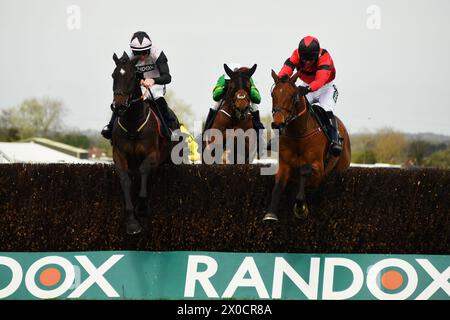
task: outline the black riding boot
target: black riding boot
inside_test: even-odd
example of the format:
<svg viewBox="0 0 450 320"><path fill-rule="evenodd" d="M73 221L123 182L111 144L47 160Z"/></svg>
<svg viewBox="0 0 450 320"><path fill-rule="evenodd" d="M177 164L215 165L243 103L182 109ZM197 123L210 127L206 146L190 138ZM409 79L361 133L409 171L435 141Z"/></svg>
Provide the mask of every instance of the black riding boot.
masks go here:
<svg viewBox="0 0 450 320"><path fill-rule="evenodd" d="M216 115L217 111L211 108L210 108L205 122L204 131L205 131L211 128L212 125Z"/></svg>
<svg viewBox="0 0 450 320"><path fill-rule="evenodd" d="M263 124L261 122L260 117L259 110L258 110L254 112L251 112L252 118L253 126L256 131L257 137L257 146L258 160L260 156L259 152L260 140L260 132L265 129Z"/></svg>
<svg viewBox="0 0 450 320"><path fill-rule="evenodd" d="M114 123L117 117L118 116L114 113L113 112L110 120L108 124L102 129L101 133L104 138L107 139L111 140L112 136L112 131Z"/></svg>
<svg viewBox="0 0 450 320"><path fill-rule="evenodd" d="M342 146L340 140L339 133L337 127L337 122L336 118L331 111L327 111L327 115L330 121L329 132L331 141L330 146L330 150L332 155L335 156L339 156L342 150Z"/></svg>
<svg viewBox="0 0 450 320"><path fill-rule="evenodd" d="M156 102L163 118L163 121L165 124L163 131L164 131L164 135L169 139L171 139L172 133L175 129L178 129L177 123L177 119L176 119L172 110L170 110L166 101L163 97L159 97L161 98L156 99L155 103Z"/></svg>

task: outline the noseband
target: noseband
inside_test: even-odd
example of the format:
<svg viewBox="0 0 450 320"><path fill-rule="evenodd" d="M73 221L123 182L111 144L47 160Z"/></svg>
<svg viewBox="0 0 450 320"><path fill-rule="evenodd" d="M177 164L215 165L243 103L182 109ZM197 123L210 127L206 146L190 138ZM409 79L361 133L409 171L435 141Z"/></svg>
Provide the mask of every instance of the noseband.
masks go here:
<svg viewBox="0 0 450 320"><path fill-rule="evenodd" d="M119 105L117 105L114 100L111 105L111 110L115 113L120 117L123 116L130 106L135 103L141 100L143 100L145 95L149 90L147 87L146 92L139 97L134 99L132 99L133 93L126 94L118 91L114 92L115 97L116 96L125 96L127 97L124 103L122 103ZM152 95L151 92L150 90L150 94ZM141 80L142 84L143 80Z"/></svg>
<svg viewBox="0 0 450 320"><path fill-rule="evenodd" d="M248 92L246 87L245 86L245 81L249 81L249 78L245 77L238 77L237 79L233 79L229 81L234 81L238 89L235 90L233 94L230 94L230 98L228 100L230 107L232 107L237 118L241 120L245 119L246 115L250 112L249 111L251 105L250 92ZM236 106L236 101L239 100L244 100L244 99L248 101L248 105L245 109L241 109ZM238 91L242 89L247 93L245 95L240 93L236 95L237 90ZM227 89L230 90L230 88Z"/></svg>
<svg viewBox="0 0 450 320"><path fill-rule="evenodd" d="M291 106L293 107L288 110L280 107L273 107L272 112L272 116L275 116L276 113L288 113L288 116L286 117L285 124L286 127L293 121L305 114L307 110L307 106L301 111L297 113L297 109L300 101L300 94L297 87L293 83L289 82L286 83L288 83L295 88L295 94L293 97ZM272 89L272 98L273 96L273 90L276 85L275 83Z"/></svg>

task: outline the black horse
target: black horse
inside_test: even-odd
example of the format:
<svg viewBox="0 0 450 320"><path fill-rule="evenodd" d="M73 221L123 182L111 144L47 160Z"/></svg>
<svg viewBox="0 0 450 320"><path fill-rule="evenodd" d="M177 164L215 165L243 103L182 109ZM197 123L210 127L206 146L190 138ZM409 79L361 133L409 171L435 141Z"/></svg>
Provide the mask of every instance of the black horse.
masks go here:
<svg viewBox="0 0 450 320"><path fill-rule="evenodd" d="M147 186L149 173L170 158L170 153L173 143L160 134L160 122L161 117L154 101L144 100L140 85L141 80L134 67L140 57L129 58L125 51L120 60L115 53L113 56L116 66L112 75L113 79L113 90L114 96L111 108L118 117L113 126L112 137L113 160L120 179L125 198L126 213L128 218L126 228L127 234L136 234L142 231L141 220L147 215ZM133 189L139 189L138 195L132 194Z"/></svg>

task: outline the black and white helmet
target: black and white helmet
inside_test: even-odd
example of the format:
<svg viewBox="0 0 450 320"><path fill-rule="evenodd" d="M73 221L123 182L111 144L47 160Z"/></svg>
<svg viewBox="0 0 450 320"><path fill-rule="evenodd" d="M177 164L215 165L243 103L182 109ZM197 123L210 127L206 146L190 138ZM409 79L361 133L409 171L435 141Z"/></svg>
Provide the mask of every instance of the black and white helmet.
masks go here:
<svg viewBox="0 0 450 320"><path fill-rule="evenodd" d="M131 39L130 43L130 47L133 52L138 51L146 51L150 49L152 45L152 40L151 42L150 38L147 33L142 31L139 31L134 33Z"/></svg>

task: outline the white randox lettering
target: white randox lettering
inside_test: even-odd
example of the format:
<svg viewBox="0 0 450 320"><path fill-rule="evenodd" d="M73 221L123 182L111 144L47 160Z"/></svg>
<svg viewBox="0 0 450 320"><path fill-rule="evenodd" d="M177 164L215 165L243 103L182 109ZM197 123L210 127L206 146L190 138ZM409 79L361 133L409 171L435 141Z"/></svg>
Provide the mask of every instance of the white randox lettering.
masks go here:
<svg viewBox="0 0 450 320"><path fill-rule="evenodd" d="M246 257L236 272L222 296L222 298L231 298L235 292L238 287L254 287L256 290L260 298L270 298L267 290L262 279L253 257ZM249 273L250 277L249 279L244 278L247 272Z"/></svg>
<svg viewBox="0 0 450 320"><path fill-rule="evenodd" d="M418 282L418 278L417 273L414 268L407 262L403 260L394 258L382 260L373 265L368 271L366 283L369 290L375 298L382 300L402 300L406 299L416 290ZM387 293L383 292L380 288L380 283L378 275L384 269L390 267L396 267L401 269L407 274L408 278L408 282L405 288L399 292L395 293Z"/></svg>
<svg viewBox="0 0 450 320"><path fill-rule="evenodd" d="M20 286L22 279L23 275L23 271L20 265L17 261L13 259L8 257L0 256L0 267L1 265L5 266L10 269L12 273L12 277L10 283L6 285L3 289L0 289L0 299L5 298L13 294ZM3 278L2 281L0 282L3 282Z"/></svg>
<svg viewBox="0 0 450 320"><path fill-rule="evenodd" d="M280 257L276 257L274 271L272 293L272 299L282 299L283 278L284 274L294 282L294 283L307 298L313 300L317 299L318 293L319 280L320 262L320 258L311 258L309 278L309 285L296 271L284 258Z"/></svg>
<svg viewBox="0 0 450 320"><path fill-rule="evenodd" d="M449 297L450 295L450 285L449 281L450 277L450 265L446 270L441 273L426 259L416 259L416 260L426 272L430 275L433 280L431 284L420 294L416 297L416 300L424 300L429 299L440 287L444 290Z"/></svg>
<svg viewBox="0 0 450 320"><path fill-rule="evenodd" d="M121 259L122 259L124 255L112 255L108 260L103 263L100 267L96 268L92 263L87 256L74 256L80 263L82 267L86 270L88 274L88 278L75 289L67 298L78 298L86 291L95 283L103 290L108 297L121 297L114 289L108 281L104 278L104 274Z"/></svg>
<svg viewBox="0 0 450 320"><path fill-rule="evenodd" d="M207 296L210 298L218 298L219 296L213 286L209 279L217 272L218 266L217 261L213 258L208 256L200 255L189 255L188 260L187 266L185 287L184 296L187 297L195 297L195 286L197 281L199 282ZM198 267L199 264L207 265L205 271L199 272Z"/></svg>
<svg viewBox="0 0 450 320"><path fill-rule="evenodd" d="M72 285L74 281L75 277L75 272L74 267L70 261L62 257L56 256L48 256L40 259L31 265L26 274L25 279L25 284L29 292L34 296L41 299L50 299L57 298L68 290ZM49 290L45 290L38 287L35 282L36 274L44 265L55 264L60 266L64 269L65 275L64 281L56 288Z"/></svg>
<svg viewBox="0 0 450 320"><path fill-rule="evenodd" d="M363 272L361 268L357 263L352 260L345 258L325 258L325 263L323 281L323 291L322 298L329 300L337 300L348 299L356 295L361 289L363 285L364 281L364 276ZM350 270L353 276L353 280L349 287L343 290L339 291L334 291L333 287L334 281L334 271L336 266L344 267Z"/></svg>

